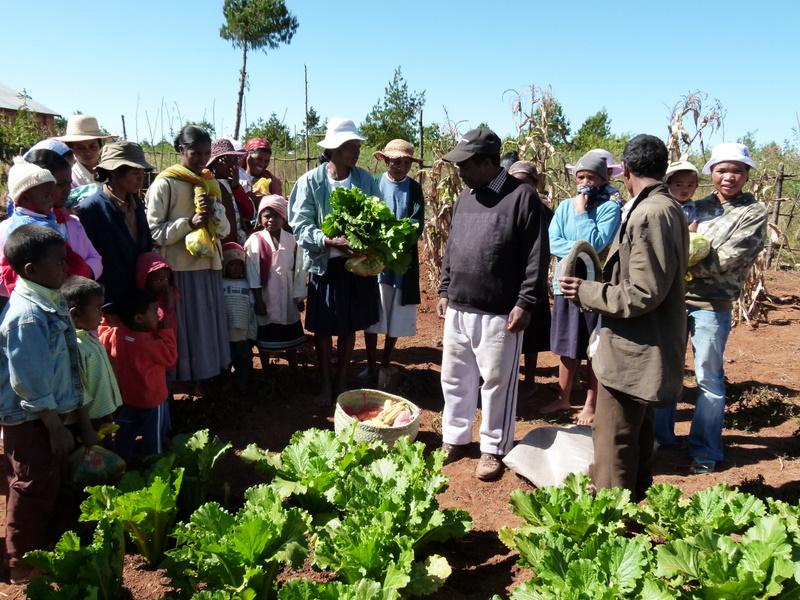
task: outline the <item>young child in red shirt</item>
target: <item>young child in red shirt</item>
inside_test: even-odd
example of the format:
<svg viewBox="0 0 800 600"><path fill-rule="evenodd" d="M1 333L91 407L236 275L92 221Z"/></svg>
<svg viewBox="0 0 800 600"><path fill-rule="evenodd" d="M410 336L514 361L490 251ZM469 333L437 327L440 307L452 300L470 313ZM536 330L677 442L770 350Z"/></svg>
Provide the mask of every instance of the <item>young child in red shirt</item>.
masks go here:
<svg viewBox="0 0 800 600"><path fill-rule="evenodd" d="M164 407L167 396L166 371L173 367L177 359L177 343L174 329L158 317L158 301L156 296L146 290L138 290L114 306L119 325L102 324L99 329L100 340L107 349L122 394L123 404L118 411L115 419L120 428L116 433L115 450L126 462L135 456L144 457L163 453L163 429ZM141 435L142 447L138 453L134 453L135 439Z"/></svg>

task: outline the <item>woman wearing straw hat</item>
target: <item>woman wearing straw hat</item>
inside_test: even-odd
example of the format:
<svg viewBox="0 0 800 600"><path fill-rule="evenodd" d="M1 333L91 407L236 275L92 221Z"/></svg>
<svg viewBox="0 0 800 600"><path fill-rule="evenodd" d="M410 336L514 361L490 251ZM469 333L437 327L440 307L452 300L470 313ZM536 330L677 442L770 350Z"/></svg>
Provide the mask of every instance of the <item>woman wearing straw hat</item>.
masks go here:
<svg viewBox="0 0 800 600"><path fill-rule="evenodd" d="M711 249L707 257L689 268L686 286L688 328L692 343L698 392L688 441L692 473L707 473L715 471L717 465L724 457L722 434L725 407L724 350L731 327L731 310L752 267L763 247L766 233L767 209L750 193L742 191L755 164L746 145L735 143L722 143L713 148L711 157L704 167L704 173L710 174L715 191L705 198L695 201L695 218L698 233L710 240ZM656 440L661 447L675 444L674 426L675 410L674 405L656 412Z"/></svg>
<svg viewBox="0 0 800 600"><path fill-rule="evenodd" d="M417 306L420 302L419 275L419 261L417 244L413 244L411 265L403 275L386 268L378 277L381 305L379 321L366 330L365 336L368 364L365 376L371 378L378 374L378 385L383 389L389 386L391 357L398 337L407 337L416 335ZM387 143L384 149L373 154L374 158L385 162L387 171L381 175L378 182L382 197L397 218L410 218L417 227L417 231L420 236L424 225L424 202L423 191L419 183L407 176L413 163L421 164L422 160L413 156L413 144L401 139L396 139ZM385 335L384 346L380 372L377 371L377 334Z"/></svg>
<svg viewBox="0 0 800 600"><path fill-rule="evenodd" d="M213 195L211 186L201 174L211 156L211 138L205 130L189 125L181 129L174 143L175 150L180 154L180 163L162 171L148 189L145 202L147 218L154 244L173 269L174 279L181 298L176 308L178 348L177 381L192 381L199 382L215 377L228 368L230 361L229 340L222 285L221 240L230 233L230 225L223 206ZM214 251L209 255L191 254L187 248L186 237L200 228L213 229L215 234ZM195 202L195 187L207 190L199 194L197 208Z"/></svg>
<svg viewBox="0 0 800 600"><path fill-rule="evenodd" d="M65 135L54 138L64 143L70 148L75 156L76 161L72 168L72 186L77 187L95 183L94 170L99 160L103 140L115 137L106 134L101 130L95 117L79 114L70 116L67 122Z"/></svg>
<svg viewBox="0 0 800 600"><path fill-rule="evenodd" d="M379 295L376 277L363 277L355 275L344 269L345 258L354 252L345 237L327 238L321 230L322 221L332 210L329 199L333 189L357 187L368 195L381 195L377 183L371 174L356 166L362 141L366 140L358 131L352 119L333 118L328 123L325 138L318 143L329 161L302 175L291 192L289 203L289 222L298 243L304 250L304 263L310 273L307 305L306 328L313 333L322 383L317 403L329 405L337 394L346 389L348 369L355 340L355 332L367 328L379 320ZM330 361L333 335L338 336L337 353L337 370L333 378Z"/></svg>
<svg viewBox="0 0 800 600"><path fill-rule="evenodd" d="M143 149L137 144L129 141L107 143L102 149L96 172L100 187L94 194L84 199L79 206L78 216L89 238L102 257L105 268L99 280L104 286L106 302L113 302L125 297L136 289L135 275L137 258L140 254L151 251L153 244L141 195L145 174L154 168L146 160Z"/></svg>

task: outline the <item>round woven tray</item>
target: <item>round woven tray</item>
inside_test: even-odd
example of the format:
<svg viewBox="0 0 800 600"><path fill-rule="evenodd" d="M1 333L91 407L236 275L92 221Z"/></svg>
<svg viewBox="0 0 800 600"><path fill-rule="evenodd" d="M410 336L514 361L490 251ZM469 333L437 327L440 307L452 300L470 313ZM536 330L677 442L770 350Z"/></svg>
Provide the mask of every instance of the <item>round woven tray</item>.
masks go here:
<svg viewBox="0 0 800 600"><path fill-rule="evenodd" d="M411 440L415 439L419 430L420 410L416 405L404 398L381 391L368 389L358 389L344 392L338 396L334 417L334 429L338 434L356 422L355 439L359 441L382 441L391 447L403 435L409 436ZM408 425L400 427L376 427L360 422L346 413L342 408L355 409L381 407L387 399L404 401L413 409L414 419Z"/></svg>
<svg viewBox="0 0 800 600"><path fill-rule="evenodd" d="M374 258L366 256L356 256L348 259L345 263L345 268L350 272L356 275L366 277L375 276L381 273L384 269L384 265L378 260Z"/></svg>

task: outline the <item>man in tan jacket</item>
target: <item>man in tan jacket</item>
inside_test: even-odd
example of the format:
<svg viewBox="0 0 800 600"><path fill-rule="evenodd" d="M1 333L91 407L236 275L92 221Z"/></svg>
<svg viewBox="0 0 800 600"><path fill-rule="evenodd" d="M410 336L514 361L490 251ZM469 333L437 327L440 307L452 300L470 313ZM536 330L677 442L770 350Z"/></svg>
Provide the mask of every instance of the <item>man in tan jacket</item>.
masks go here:
<svg viewBox="0 0 800 600"><path fill-rule="evenodd" d="M688 246L687 222L679 205L670 197L662 180L668 164L668 150L660 139L649 135L637 135L626 144L623 155L625 185L632 198L623 208L622 220L603 270L604 282L585 281L574 277L559 277L559 284L565 296L583 308L599 313L602 317L590 341L589 351L599 386L593 433L594 455L592 478L598 488L621 487L629 489L635 501L641 500L652 481L652 463L654 432L654 408L674 400L681 393L686 343L686 312L684 298L684 279L687 268Z"/></svg>

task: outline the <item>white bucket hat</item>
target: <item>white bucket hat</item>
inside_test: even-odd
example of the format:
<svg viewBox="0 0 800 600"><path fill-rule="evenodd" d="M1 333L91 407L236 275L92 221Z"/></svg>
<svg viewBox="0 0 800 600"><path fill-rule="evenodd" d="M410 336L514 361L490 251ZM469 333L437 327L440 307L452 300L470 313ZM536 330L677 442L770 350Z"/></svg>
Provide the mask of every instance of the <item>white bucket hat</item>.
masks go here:
<svg viewBox="0 0 800 600"><path fill-rule="evenodd" d="M614 162L614 158L611 152L604 149L599 148L590 150L586 155L596 155L605 159L608 169L610 169L610 175L607 177L618 177L622 175L623 171L622 165ZM575 165L567 164L566 166L575 176Z"/></svg>
<svg viewBox="0 0 800 600"><path fill-rule="evenodd" d="M347 141L354 140L364 141L367 139L362 136L351 119L337 118L333 118L328 121L325 138L317 144L324 149L334 149L338 148Z"/></svg>
<svg viewBox="0 0 800 600"><path fill-rule="evenodd" d="M693 172L697 175L699 175L697 168L690 162L685 160L681 160L669 164L664 177L664 181L667 181L671 175L680 171L686 171Z"/></svg>
<svg viewBox="0 0 800 600"><path fill-rule="evenodd" d="M752 168L757 168L757 164L750 156L749 150L746 145L739 143L721 143L713 148L711 157L705 165L702 172L709 175L714 165L723 162L737 162L742 163Z"/></svg>
<svg viewBox="0 0 800 600"><path fill-rule="evenodd" d="M80 114L78 115L73 115L68 118L65 135L54 138L64 143L86 141L94 139L104 139L116 137L111 135L105 135L99 127L98 121L94 116Z"/></svg>

